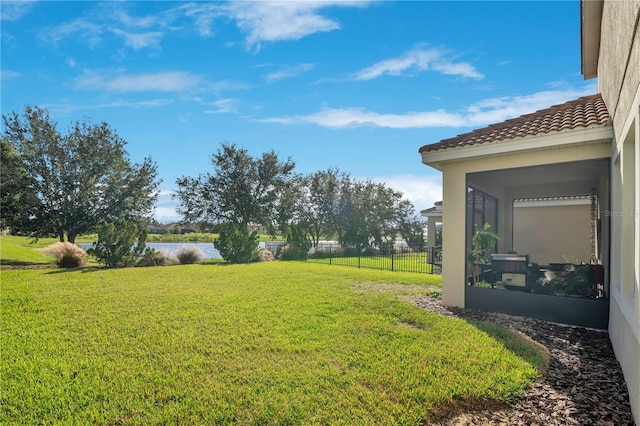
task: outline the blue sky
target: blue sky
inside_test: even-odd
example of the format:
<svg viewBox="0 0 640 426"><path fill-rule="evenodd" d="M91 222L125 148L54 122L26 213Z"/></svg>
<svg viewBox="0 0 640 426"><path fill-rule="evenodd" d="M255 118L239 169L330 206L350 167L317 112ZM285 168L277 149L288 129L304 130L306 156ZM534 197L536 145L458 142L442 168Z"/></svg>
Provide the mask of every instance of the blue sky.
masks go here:
<svg viewBox="0 0 640 426"><path fill-rule="evenodd" d="M420 146L598 91L595 80L584 81L580 73L579 0L564 2L453 2L417 1L389 2L346 1L224 2L89 2L1 2L1 109L3 115L31 104L47 108L62 129L83 117L110 123L128 143L127 148L134 162L151 155L163 180L155 217L164 222L177 218L170 198L177 176L193 176L211 169L209 158L223 142L232 142L256 155L271 149L297 162L296 172L305 173L336 167L359 179L372 178L404 192L418 210L430 207L441 198L441 173L422 164L418 151Z"/></svg>

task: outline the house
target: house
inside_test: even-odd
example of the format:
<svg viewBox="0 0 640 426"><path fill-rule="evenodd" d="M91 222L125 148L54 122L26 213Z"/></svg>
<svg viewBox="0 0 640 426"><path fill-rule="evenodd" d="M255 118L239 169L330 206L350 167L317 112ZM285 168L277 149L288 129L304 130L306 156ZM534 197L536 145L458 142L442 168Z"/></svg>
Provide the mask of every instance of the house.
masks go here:
<svg viewBox="0 0 640 426"><path fill-rule="evenodd" d="M640 1L581 0L581 37L582 73L585 79L598 77L598 93L421 147L422 162L441 171L443 176L443 239L443 303L450 306L468 307L528 316L607 329L617 358L624 372L635 422L640 423L640 72ZM480 229L486 223L501 237L494 248L495 263L485 271L494 288L481 288L467 285L474 265L467 265L467 255L477 225ZM587 299L554 296L532 290L549 288L567 278L564 271L587 271L598 290L597 295ZM563 254L565 267L558 276L552 261ZM510 270L497 265L509 260ZM588 265L575 265L580 257ZM546 281L547 273L559 279Z"/></svg>
<svg viewBox="0 0 640 426"><path fill-rule="evenodd" d="M441 231L442 219L442 201L435 202L433 207L420 211L421 216L425 217L427 220L427 248L432 248L438 245L436 239L437 231Z"/></svg>

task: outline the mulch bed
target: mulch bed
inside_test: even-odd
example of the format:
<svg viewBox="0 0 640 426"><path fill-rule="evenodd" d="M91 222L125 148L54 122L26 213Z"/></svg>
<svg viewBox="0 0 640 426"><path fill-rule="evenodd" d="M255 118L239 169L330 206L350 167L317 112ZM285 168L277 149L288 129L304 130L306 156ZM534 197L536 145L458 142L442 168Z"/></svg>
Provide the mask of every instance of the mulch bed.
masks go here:
<svg viewBox="0 0 640 426"><path fill-rule="evenodd" d="M521 333L546 347L550 355L550 366L545 375L533 383L520 399L510 405L487 402L462 402L446 412L438 413L430 419L430 424L441 425L610 425L634 425L629 402L628 392L620 366L614 355L607 331L568 326L540 320L443 306L440 299L425 297L417 300L416 305L440 314L458 317L466 320L490 322Z"/></svg>

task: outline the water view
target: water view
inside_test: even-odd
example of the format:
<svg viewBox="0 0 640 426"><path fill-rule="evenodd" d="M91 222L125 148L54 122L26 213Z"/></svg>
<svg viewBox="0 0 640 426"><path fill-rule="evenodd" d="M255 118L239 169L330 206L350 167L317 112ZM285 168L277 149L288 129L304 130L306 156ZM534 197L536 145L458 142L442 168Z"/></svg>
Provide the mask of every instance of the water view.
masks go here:
<svg viewBox="0 0 640 426"><path fill-rule="evenodd" d="M157 250L163 250L169 253L175 252L176 251L183 247L198 247L204 254L206 259L217 259L221 258L219 251L214 247L213 243L172 243L152 242L148 242L145 246ZM80 243L78 245L86 250L91 247L91 243Z"/></svg>

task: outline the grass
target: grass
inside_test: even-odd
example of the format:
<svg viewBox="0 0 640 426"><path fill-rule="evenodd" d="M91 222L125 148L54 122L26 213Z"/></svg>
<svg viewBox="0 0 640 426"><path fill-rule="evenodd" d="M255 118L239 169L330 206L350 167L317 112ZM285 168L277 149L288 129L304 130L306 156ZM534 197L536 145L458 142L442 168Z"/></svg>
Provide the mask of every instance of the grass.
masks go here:
<svg viewBox="0 0 640 426"><path fill-rule="evenodd" d="M37 249L44 248L59 241L58 239L52 238L44 238L40 239L36 242L28 238L16 236L2 235L0 238L0 265L22 266L25 265L36 265L55 264L55 257L50 255L46 255Z"/></svg>
<svg viewBox="0 0 640 426"><path fill-rule="evenodd" d="M530 345L508 343L514 340L512 333L430 313L402 300L438 291L440 276L344 268L298 262L272 262L248 265L189 265L153 268L58 270L0 270L1 289L0 423L131 424L423 424L431 413L462 400L513 400L536 376L545 359Z"/></svg>

